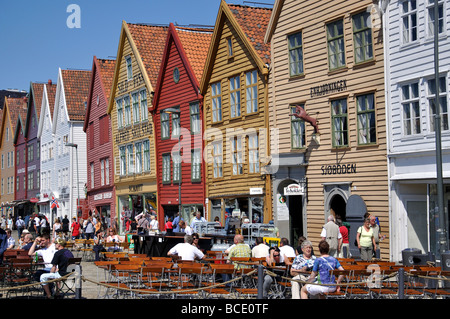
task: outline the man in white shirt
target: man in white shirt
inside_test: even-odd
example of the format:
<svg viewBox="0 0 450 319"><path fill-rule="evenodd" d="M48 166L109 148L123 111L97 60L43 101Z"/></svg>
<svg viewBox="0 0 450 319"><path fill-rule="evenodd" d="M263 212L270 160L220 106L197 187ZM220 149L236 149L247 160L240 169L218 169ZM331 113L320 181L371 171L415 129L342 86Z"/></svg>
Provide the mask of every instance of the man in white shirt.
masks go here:
<svg viewBox="0 0 450 319"><path fill-rule="evenodd" d="M56 250L55 244L51 242L49 234L44 234L41 236L37 237L33 244L28 251L28 255L33 257L36 253L38 257L42 257L44 264L44 269L38 270L33 276L38 279L35 280L39 280L41 274L50 272L53 265L51 263Z"/></svg>
<svg viewBox="0 0 450 319"><path fill-rule="evenodd" d="M206 222L206 219L203 217L202 216L200 211L198 211L197 210L196 215L193 219L190 225L190 226L193 230L194 228L195 223L202 222Z"/></svg>
<svg viewBox="0 0 450 319"><path fill-rule="evenodd" d="M179 222L180 230L180 231L185 233L187 235L192 235L193 233L193 232L192 228L188 225L187 226L186 222L183 220Z"/></svg>
<svg viewBox="0 0 450 319"><path fill-rule="evenodd" d="M179 243L169 250L168 255L168 256L172 256L177 255L182 259L180 260L188 260L192 261L196 259L201 259L205 256L204 255L198 248L192 245L193 241L193 239L191 235L186 235L184 238L184 243Z"/></svg>
<svg viewBox="0 0 450 319"><path fill-rule="evenodd" d="M280 241L280 248L279 246L280 252L280 260L281 264L283 262L287 263L287 258L290 257L296 257L295 251L290 245L289 247L289 242L287 238L281 238Z"/></svg>
<svg viewBox="0 0 450 319"><path fill-rule="evenodd" d="M255 245L252 249L252 257L255 258L260 258L267 257L269 254L269 246L264 243L262 237L258 237L255 239L256 247Z"/></svg>

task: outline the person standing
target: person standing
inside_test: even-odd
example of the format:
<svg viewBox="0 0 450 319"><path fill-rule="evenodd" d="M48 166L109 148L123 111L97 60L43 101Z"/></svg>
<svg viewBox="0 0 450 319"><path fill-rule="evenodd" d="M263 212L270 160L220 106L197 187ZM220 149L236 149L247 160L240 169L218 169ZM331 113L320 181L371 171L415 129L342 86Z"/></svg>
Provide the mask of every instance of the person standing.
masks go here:
<svg viewBox="0 0 450 319"><path fill-rule="evenodd" d="M329 221L323 226L323 228L321 234L322 240L326 240L329 245L329 255L335 257L335 258L338 256L342 242L342 235L340 234L338 225L335 223L335 219L333 215L329 215L327 220Z"/></svg>
<svg viewBox="0 0 450 319"><path fill-rule="evenodd" d="M72 240L79 239L80 237L80 232L81 226L77 220L76 221L76 217L73 217L73 221L71 227L72 236Z"/></svg>
<svg viewBox="0 0 450 319"><path fill-rule="evenodd" d="M62 220L62 230L65 238L66 238L67 240L70 227L70 222L66 214Z"/></svg>
<svg viewBox="0 0 450 319"><path fill-rule="evenodd" d="M345 258L343 257L349 258L351 257L349 243L349 235L348 228L344 225L340 219L337 219L337 224L339 228L339 232L341 233L342 237L342 243L338 256L340 258ZM346 251L346 255L344 257L344 251Z"/></svg>
<svg viewBox="0 0 450 319"><path fill-rule="evenodd" d="M372 228L375 242L379 250L379 244L386 236L381 234L381 230L379 225L377 217L373 215L370 215L370 227ZM376 252L377 250L374 246L373 253L374 257L376 256Z"/></svg>
<svg viewBox="0 0 450 319"><path fill-rule="evenodd" d="M180 212L177 212L175 215L175 216L172 222L173 226L173 232L178 232L182 231L180 229L179 222L184 219L180 216Z"/></svg>
<svg viewBox="0 0 450 319"><path fill-rule="evenodd" d="M373 230L370 226L370 218L366 218L364 222L363 226L360 226L357 232L356 239L358 247L360 251L361 257L362 260L369 261L373 258L373 251L376 247L375 239L373 234Z"/></svg>
<svg viewBox="0 0 450 319"><path fill-rule="evenodd" d="M18 233L18 238L21 238L22 233L25 228L25 223L23 219L22 220L22 216L19 215L17 220L16 222L16 226Z"/></svg>

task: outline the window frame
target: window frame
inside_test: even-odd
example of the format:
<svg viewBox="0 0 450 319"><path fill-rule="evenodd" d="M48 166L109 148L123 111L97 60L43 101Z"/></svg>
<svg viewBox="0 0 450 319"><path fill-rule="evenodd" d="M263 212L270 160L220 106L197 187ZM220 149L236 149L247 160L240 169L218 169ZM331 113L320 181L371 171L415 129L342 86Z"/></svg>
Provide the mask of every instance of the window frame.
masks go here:
<svg viewBox="0 0 450 319"><path fill-rule="evenodd" d="M304 64L303 41L303 31L299 31L288 35L287 38L289 65L289 74L290 78L304 75ZM301 43L296 46L291 46L291 38L297 37L295 36L299 36L300 42ZM292 53L296 52L296 58L299 60L293 60L293 59ZM296 64L295 72L293 72L292 65Z"/></svg>
<svg viewBox="0 0 450 319"><path fill-rule="evenodd" d="M171 153L163 153L162 156L162 166L161 164L162 172L161 176L162 178L162 184L171 184L171 172L172 168L171 166L172 164Z"/></svg>
<svg viewBox="0 0 450 319"><path fill-rule="evenodd" d="M377 144L378 139L377 128L376 100L375 93L371 92L355 95L356 106L357 122L357 137L358 146L372 145ZM371 109L360 110L360 103L362 97L366 106L370 106L369 100L371 95L373 104L373 108ZM363 129L368 137L366 142L362 142L360 133ZM361 116L365 118L365 122L369 124L363 128L360 120ZM373 116L373 127L370 121L371 113ZM375 135L373 137L372 131Z"/></svg>
<svg viewBox="0 0 450 319"><path fill-rule="evenodd" d="M302 119L298 118L294 116L291 116L290 126L291 134L291 149L297 150L306 148L306 128L305 121ZM291 114L295 113L296 105L291 105L289 106L290 110L290 114ZM294 134L294 125L298 125L300 134ZM297 138L300 142L300 146L298 146L294 145L294 140ZM302 108L304 108L304 103L299 103Z"/></svg>
<svg viewBox="0 0 450 319"><path fill-rule="evenodd" d="M339 19L326 24L327 44L328 61L329 71L333 71L341 69L346 67L346 61L345 42L344 21L343 19ZM330 53L331 51L330 43L335 43L335 47L338 51L340 47L339 43L344 47L343 51L339 51L333 52L333 54ZM330 37L330 27L333 27L333 31L338 35ZM335 56L336 66L332 67L332 56ZM342 24L342 34L339 34L339 28L337 24ZM338 57L343 54L343 64L340 63L340 59ZM342 43L339 42L342 41Z"/></svg>
<svg viewBox="0 0 450 319"><path fill-rule="evenodd" d="M401 85L400 93L401 95L401 102L402 110L401 108L402 118L402 136L416 136L422 133L421 113L420 100L420 86L418 81L414 82L408 83ZM412 85L417 86L417 96L414 96L413 91ZM417 105L418 109L418 116L415 116L414 105ZM410 116L407 118L405 114L405 109L407 106ZM408 91L408 97L405 96L405 87ZM408 123L409 129L409 135L407 131L406 123ZM417 125L414 125L414 123L419 124L418 131L417 130Z"/></svg>
<svg viewBox="0 0 450 319"><path fill-rule="evenodd" d="M256 69L251 71L245 72L245 98L246 110L246 114L252 114L257 113L259 109L258 104L258 72ZM249 75L250 77L250 82L249 79Z"/></svg>
<svg viewBox="0 0 450 319"><path fill-rule="evenodd" d="M349 115L348 110L348 101L347 97L341 97L343 98L338 98L331 100L330 101L331 113L332 141L332 147L335 148L346 148L350 146L349 134L348 119ZM340 101L345 101L345 105L346 111L345 113L340 112L339 114L334 114L333 109L333 104L334 102L338 102ZM343 119L345 121L344 122L341 120L339 124L344 123L345 124L345 128L344 129L336 130L335 124L335 119L339 119ZM341 136L345 139L346 139L346 143L337 144L335 143L336 139L336 135L337 131L339 131ZM341 133L345 133L344 137Z"/></svg>
<svg viewBox="0 0 450 319"><path fill-rule="evenodd" d="M219 82L211 83L211 101L212 119L212 123L218 123L223 121L222 97L221 83L219 80Z"/></svg>
<svg viewBox="0 0 450 319"><path fill-rule="evenodd" d="M353 45L354 63L357 65L364 63L369 62L374 60L373 36L372 29L366 25L367 19L368 21L367 14L370 18L370 13L366 11L357 13L352 16L352 27ZM358 54L357 53L358 49L364 48L366 47L370 48L371 57L366 57L366 50L361 51L364 57L359 61L357 61ZM364 34L362 41L362 46L357 47L357 35ZM360 21L362 26L362 27L357 29L355 24L358 17ZM370 44L367 44L366 40L370 40Z"/></svg>

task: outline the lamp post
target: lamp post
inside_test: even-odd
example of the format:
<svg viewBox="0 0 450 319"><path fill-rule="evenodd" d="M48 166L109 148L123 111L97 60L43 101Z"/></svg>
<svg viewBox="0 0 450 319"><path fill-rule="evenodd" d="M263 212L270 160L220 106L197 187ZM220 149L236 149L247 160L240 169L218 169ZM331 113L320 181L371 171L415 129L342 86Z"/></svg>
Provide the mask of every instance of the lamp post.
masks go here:
<svg viewBox="0 0 450 319"><path fill-rule="evenodd" d="M179 130L178 135L178 146L179 166L179 179L178 184L179 182L178 191L178 200L179 212L180 216L182 214L181 197L181 183L182 179L181 158L181 147L180 142L181 134L181 130ZM167 108L161 111L168 114L177 114L179 117L180 123L179 127L181 128L181 120L180 116L181 112L180 109L176 108Z"/></svg>
<svg viewBox="0 0 450 319"><path fill-rule="evenodd" d="M78 165L79 167L78 154L78 144L70 143L66 143L65 145L69 147L75 148L76 150L76 154L77 172L77 200L76 211L76 215L78 212L78 207L80 199L79 186L79 172Z"/></svg>

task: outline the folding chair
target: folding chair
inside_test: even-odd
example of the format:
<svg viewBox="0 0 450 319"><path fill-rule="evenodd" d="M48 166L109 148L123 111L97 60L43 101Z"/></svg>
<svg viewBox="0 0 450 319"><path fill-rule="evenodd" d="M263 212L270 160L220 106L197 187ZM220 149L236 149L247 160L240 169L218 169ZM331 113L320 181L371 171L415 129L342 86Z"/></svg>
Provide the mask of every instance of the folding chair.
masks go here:
<svg viewBox="0 0 450 319"><path fill-rule="evenodd" d="M231 294L232 287L231 283L222 282L220 285L217 281L218 275L223 279L227 277L231 279L234 278L235 272L236 270L232 264L208 264L212 271L211 277L212 281L209 289L205 290L206 294L206 298L212 297L223 297L222 298ZM227 276L221 276L225 274Z"/></svg>

